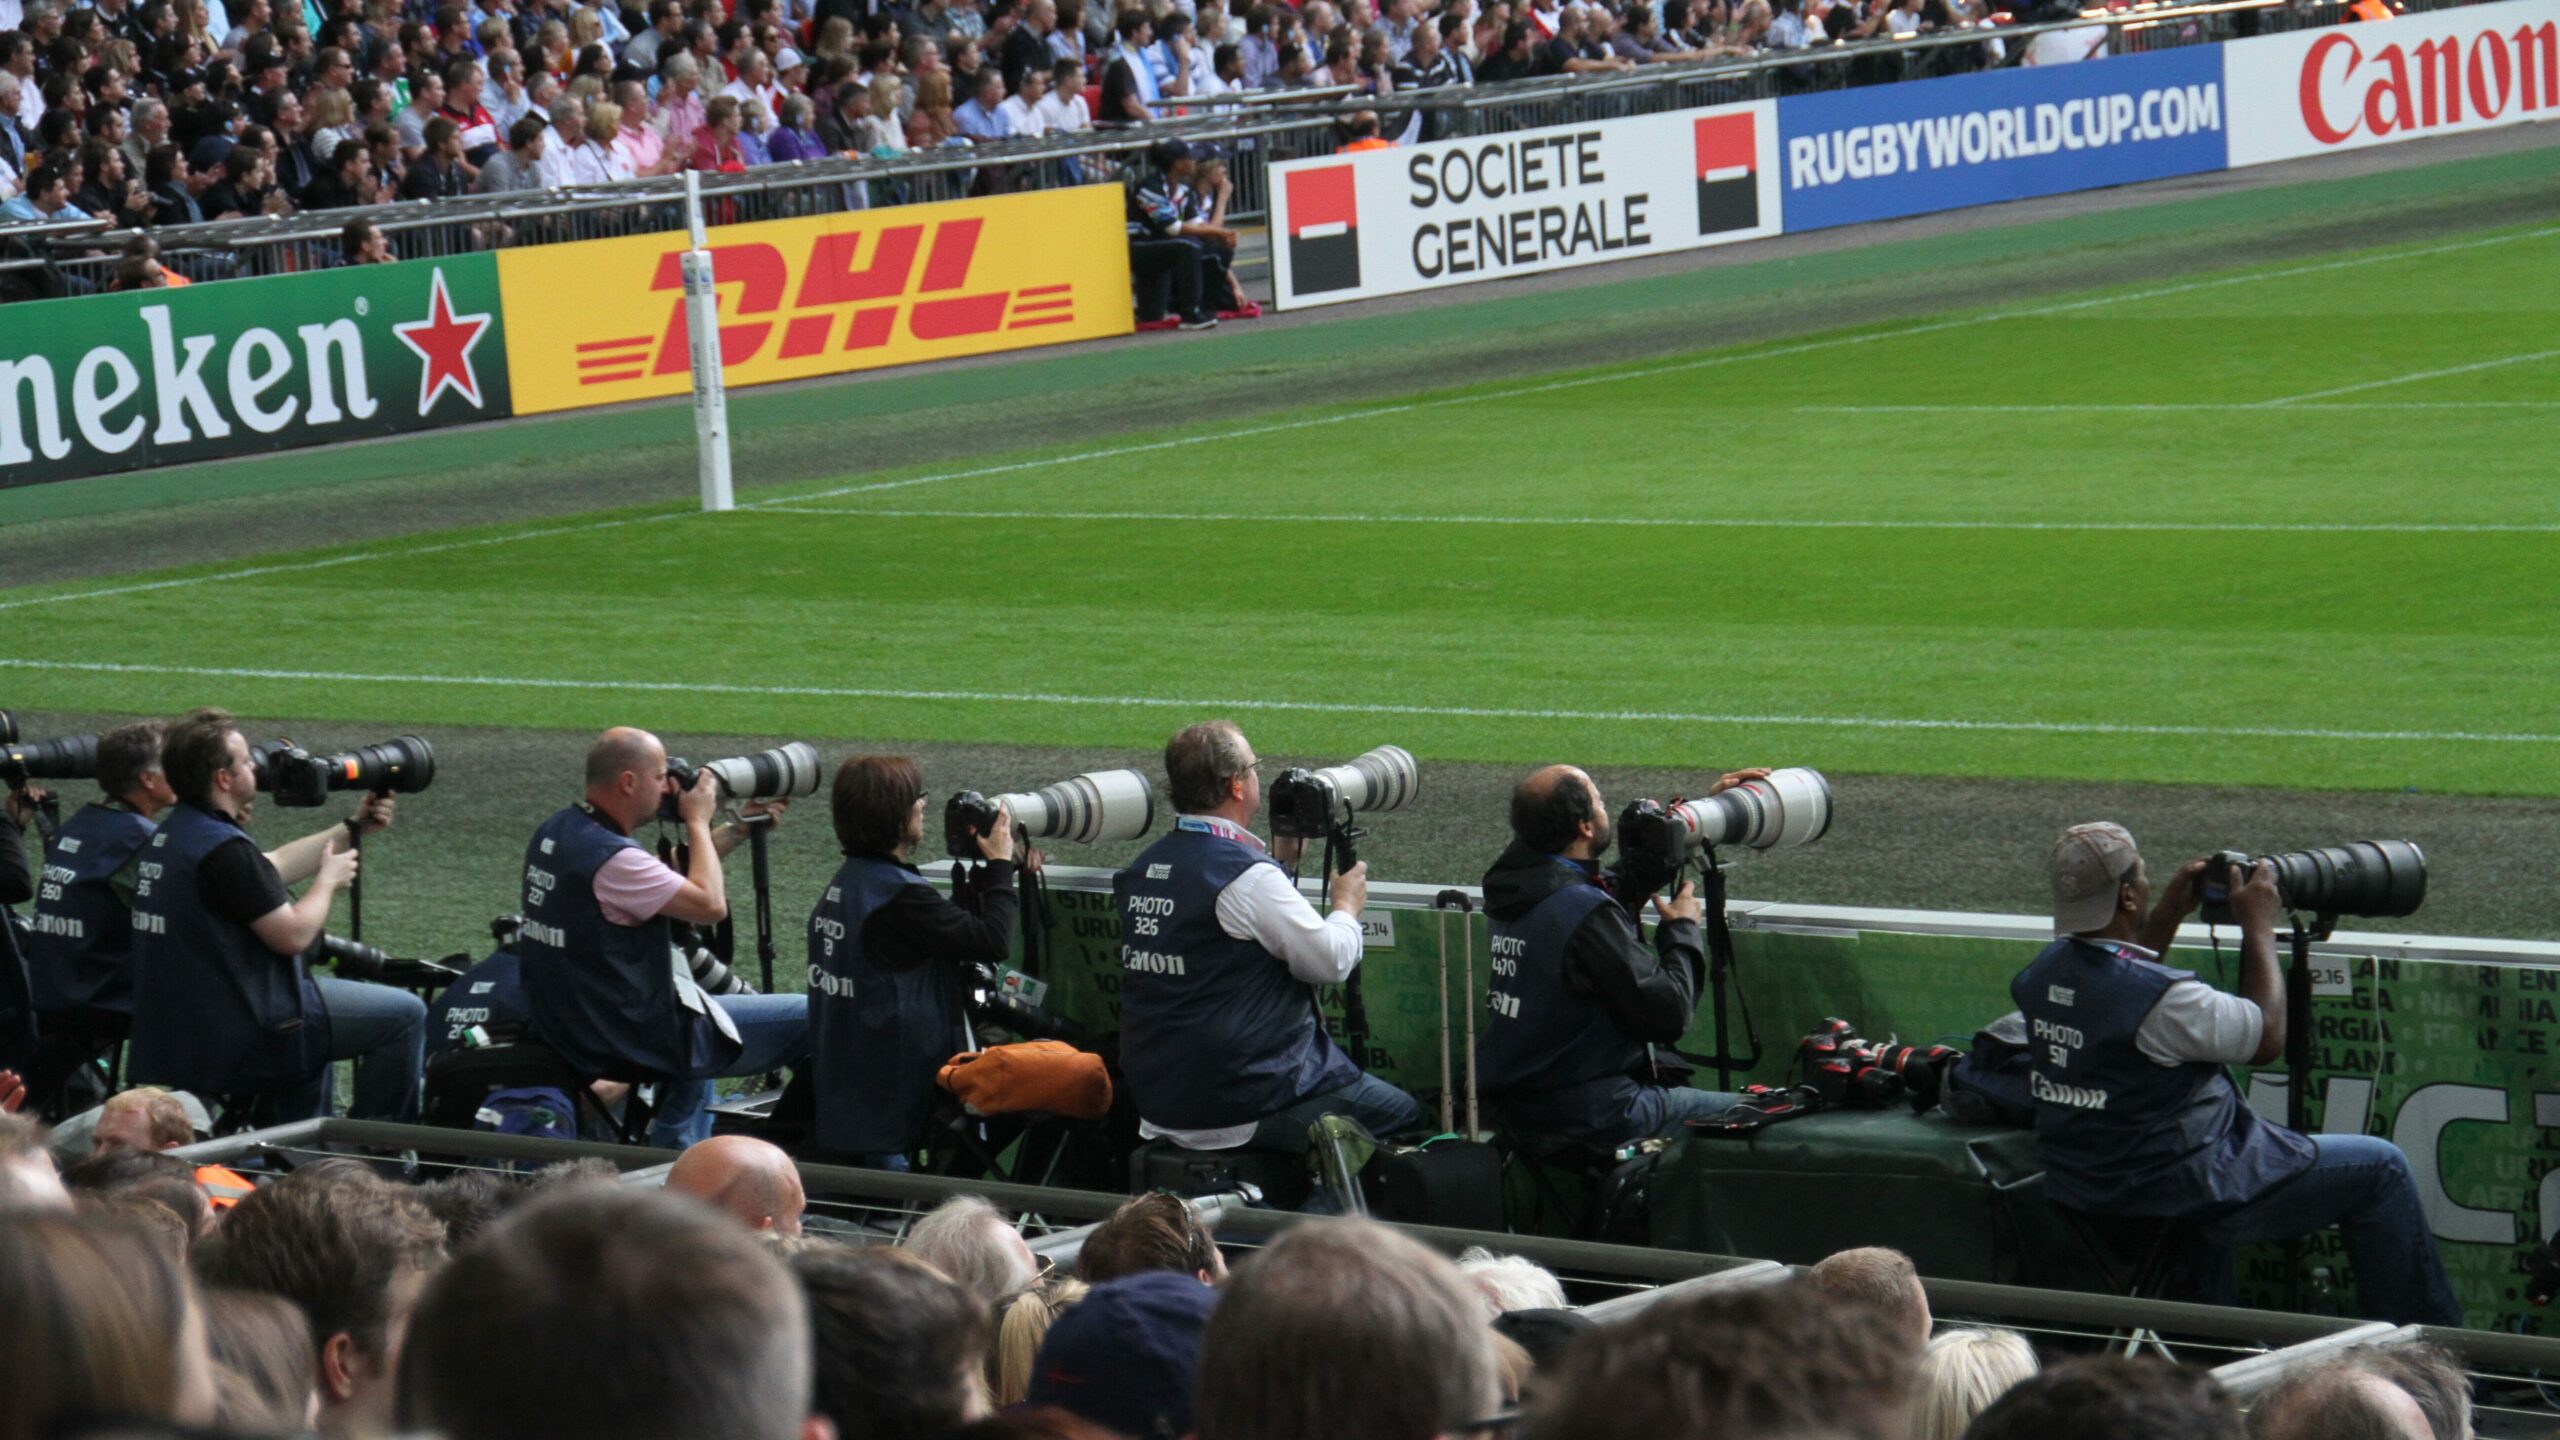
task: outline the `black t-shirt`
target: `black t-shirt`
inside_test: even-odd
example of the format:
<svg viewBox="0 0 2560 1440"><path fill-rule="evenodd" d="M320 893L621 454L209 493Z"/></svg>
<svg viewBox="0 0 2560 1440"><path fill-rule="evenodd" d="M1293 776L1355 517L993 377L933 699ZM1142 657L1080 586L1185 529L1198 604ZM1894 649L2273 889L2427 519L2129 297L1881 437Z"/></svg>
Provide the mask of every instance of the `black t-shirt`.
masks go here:
<svg viewBox="0 0 2560 1440"><path fill-rule="evenodd" d="M198 891L207 909L217 917L246 926L292 902L292 898L274 867L250 838L243 836L222 843L201 860L196 877Z"/></svg>

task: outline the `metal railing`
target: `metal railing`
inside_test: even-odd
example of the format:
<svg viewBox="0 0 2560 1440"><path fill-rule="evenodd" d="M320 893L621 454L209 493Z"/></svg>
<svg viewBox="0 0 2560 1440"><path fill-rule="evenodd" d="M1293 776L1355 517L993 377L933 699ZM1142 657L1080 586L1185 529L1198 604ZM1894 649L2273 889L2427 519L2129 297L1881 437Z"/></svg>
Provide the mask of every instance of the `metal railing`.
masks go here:
<svg viewBox="0 0 2560 1440"><path fill-rule="evenodd" d="M2338 23L2345 11L2336 0L2146 0L2039 24L1978 24L1926 34L1899 34L1724 60L1663 62L1629 72L1563 76L1363 98L1338 87L1166 103L1179 113L1147 125L972 147L950 146L893 157L790 162L702 179L708 218L716 225L957 199L971 195L1115 180L1129 157L1165 137L1211 142L1226 149L1236 190L1229 217L1249 224L1267 217L1272 163L1333 152L1349 116L1375 110L1394 134L1419 113L1431 138L1500 133L1972 71L1995 64L1994 46L2012 60L2038 35L2100 24L2112 30L2115 53L2157 50ZM662 177L564 189L330 210L151 229L166 263L198 281L289 273L339 265L342 231L355 220L380 226L402 258L438 257L510 247L683 230L681 177ZM103 287L129 234L88 223L0 228L0 284L60 292ZM2408 0L2411 10L2455 8L2484 0Z"/></svg>

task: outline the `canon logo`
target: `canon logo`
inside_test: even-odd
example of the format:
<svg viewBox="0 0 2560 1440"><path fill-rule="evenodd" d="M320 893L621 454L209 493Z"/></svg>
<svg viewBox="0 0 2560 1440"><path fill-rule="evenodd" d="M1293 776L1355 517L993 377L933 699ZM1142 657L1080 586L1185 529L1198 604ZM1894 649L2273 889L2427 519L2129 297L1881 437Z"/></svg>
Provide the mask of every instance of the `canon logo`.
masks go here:
<svg viewBox="0 0 2560 1440"><path fill-rule="evenodd" d="M2495 121L2513 108L2521 114L2560 107L2560 22L2547 21L2502 32L2492 30L2435 39L2407 47L2394 42L2367 53L2358 41L2359 28L2339 29L2319 38L2304 56L2299 78L2300 114L2309 134L2322 145L2341 145L2362 132L2376 138Z"/></svg>

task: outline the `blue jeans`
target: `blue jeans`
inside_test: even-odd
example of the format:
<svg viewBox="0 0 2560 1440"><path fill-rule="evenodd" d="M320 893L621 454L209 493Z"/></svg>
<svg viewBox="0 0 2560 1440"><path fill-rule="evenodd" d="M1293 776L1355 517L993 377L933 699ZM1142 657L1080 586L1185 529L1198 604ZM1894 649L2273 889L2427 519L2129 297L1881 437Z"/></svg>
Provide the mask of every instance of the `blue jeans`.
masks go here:
<svg viewBox="0 0 2560 1440"><path fill-rule="evenodd" d="M1683 1134L1686 1121L1715 1118L1738 1105L1742 1097L1734 1093L1679 1087L1649 1087L1638 1100L1637 1111L1639 1124L1649 1117L1654 1121L1650 1127L1634 1138L1674 1138Z"/></svg>
<svg viewBox="0 0 2560 1440"><path fill-rule="evenodd" d="M2463 1312L2450 1287L2403 1152L2389 1141L2361 1135L2310 1136L2319 1153L2310 1169L2243 1206L2205 1222L2198 1232L2207 1265L2205 1291L2216 1303L2231 1303L2234 1287L2229 1250L2237 1245L2283 1241L2334 1225L2340 1229L2365 1317L2394 1323L2459 1327Z"/></svg>
<svg viewBox="0 0 2560 1440"><path fill-rule="evenodd" d="M1424 1113L1420 1104L1399 1088L1364 1072L1352 1083L1340 1089L1307 1098L1259 1122L1251 1143L1255 1147L1300 1154L1307 1152L1307 1128L1325 1115L1343 1115L1358 1122L1375 1137L1383 1140L1421 1125Z"/></svg>
<svg viewBox="0 0 2560 1440"><path fill-rule="evenodd" d="M714 1094L713 1080L757 1075L803 1063L809 1052L806 995L761 995L705 998L727 1014L744 1047L736 1060L712 1076L663 1081L649 1133L650 1145L678 1150L711 1135L712 1121L708 1108Z"/></svg>
<svg viewBox="0 0 2560 1440"><path fill-rule="evenodd" d="M314 977L330 1029L329 1061L350 1060L356 1064L350 1118L406 1123L419 1121L426 1007L415 995L384 985L327 977ZM272 1101L274 1119L279 1123L328 1115L334 1095L332 1066L324 1065L304 1083L277 1094Z"/></svg>

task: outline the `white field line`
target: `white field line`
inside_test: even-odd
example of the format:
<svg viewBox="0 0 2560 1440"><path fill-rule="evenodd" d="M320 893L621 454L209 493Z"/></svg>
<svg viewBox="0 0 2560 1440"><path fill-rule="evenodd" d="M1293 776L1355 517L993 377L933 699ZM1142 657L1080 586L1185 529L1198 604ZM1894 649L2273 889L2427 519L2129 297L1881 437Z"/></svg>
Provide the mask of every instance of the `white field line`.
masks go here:
<svg viewBox="0 0 2560 1440"><path fill-rule="evenodd" d="M1692 725L1745 725L1889 731L1929 731L2383 742L2560 744L2560 733L2203 726L2094 722L1725 713L1332 702L1226 697L1135 696L941 689L807 686L653 680L600 680L492 675L453 675L166 665L0 657L0 669L272 681L422 685L464 688L577 691L598 694L660 693L900 701L985 703L1218 712L1248 711L1446 718Z"/></svg>
<svg viewBox="0 0 2560 1440"><path fill-rule="evenodd" d="M2523 232L2201 281L1817 341L1735 355L1725 355L1516 388L1176 438L1162 441L832 489L740 505L739 509L759 509L845 495L1011 473L1341 423L1432 408L1514 398L1628 379L1792 355L1973 326L2001 320L2067 313L2102 306L2446 254L2560 235L2560 226ZM190 576L1 601L0 612L336 567L377 559L396 559L685 517L688 511L545 528L470 540L384 546L320 560L251 566Z"/></svg>
<svg viewBox="0 0 2560 1440"><path fill-rule="evenodd" d="M1171 511L1049 511L1022 509L803 507L765 506L762 513L805 516L1102 522L1303 523L1553 527L1974 531L2414 534L2560 533L2560 523L2335 523L2091 522L1532 516L1391 514L1243 513L1198 513Z"/></svg>
<svg viewBox="0 0 2560 1440"><path fill-rule="evenodd" d="M1793 408L1797 414L2051 414L2186 412L2243 412L2263 410L2279 402L2257 401L2253 402L2100 402L2032 404L1960 404L1800 405ZM2484 400L2427 402L2349 402L2303 406L2311 411L2387 412L2560 409L2560 400Z"/></svg>
<svg viewBox="0 0 2560 1440"><path fill-rule="evenodd" d="M2265 407L2280 407L2406 384L2473 373L2560 357L2560 348L2496 358L2462 365L2417 372L2274 399L2262 402Z"/></svg>
<svg viewBox="0 0 2560 1440"><path fill-rule="evenodd" d="M1736 354L1727 354L1355 411L959 471L843 486L743 505L741 509L763 508L1060 466L1454 406L1507 400L1598 385L1887 341L2016 319L2068 313L2097 307L2425 257L2560 235L2560 226L2527 232L2192 282L2091 299L1989 313L1848 336L1840 336Z"/></svg>

